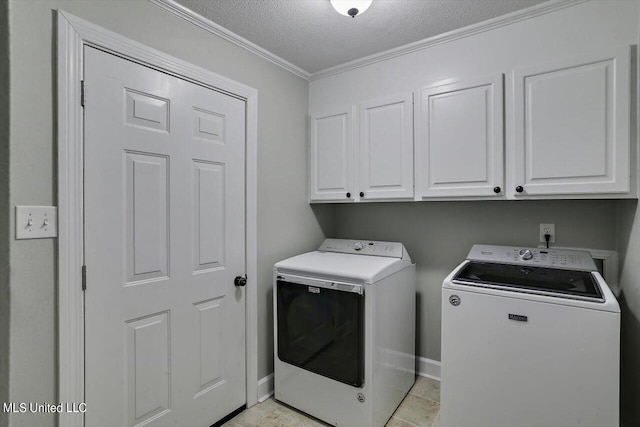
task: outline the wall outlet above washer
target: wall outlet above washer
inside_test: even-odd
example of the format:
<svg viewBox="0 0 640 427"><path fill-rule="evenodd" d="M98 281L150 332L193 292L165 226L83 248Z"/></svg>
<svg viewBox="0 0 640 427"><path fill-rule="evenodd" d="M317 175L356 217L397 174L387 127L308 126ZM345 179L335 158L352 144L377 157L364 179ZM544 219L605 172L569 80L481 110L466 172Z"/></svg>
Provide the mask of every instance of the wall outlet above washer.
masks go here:
<svg viewBox="0 0 640 427"><path fill-rule="evenodd" d="M549 242L551 243L555 243L555 224L540 224L540 234L539 241L543 243L546 243L545 234L549 234L550 238Z"/></svg>

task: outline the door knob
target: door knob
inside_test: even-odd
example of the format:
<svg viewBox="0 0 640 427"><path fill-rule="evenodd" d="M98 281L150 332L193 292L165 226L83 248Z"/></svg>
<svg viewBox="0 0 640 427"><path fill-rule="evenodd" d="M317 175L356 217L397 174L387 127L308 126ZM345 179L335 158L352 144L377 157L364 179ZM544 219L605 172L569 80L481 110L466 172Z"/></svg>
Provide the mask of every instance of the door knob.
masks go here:
<svg viewBox="0 0 640 427"><path fill-rule="evenodd" d="M246 274L243 278L243 276L236 276L234 280L234 285L238 287L238 286L242 286L243 287L246 285L247 281Z"/></svg>

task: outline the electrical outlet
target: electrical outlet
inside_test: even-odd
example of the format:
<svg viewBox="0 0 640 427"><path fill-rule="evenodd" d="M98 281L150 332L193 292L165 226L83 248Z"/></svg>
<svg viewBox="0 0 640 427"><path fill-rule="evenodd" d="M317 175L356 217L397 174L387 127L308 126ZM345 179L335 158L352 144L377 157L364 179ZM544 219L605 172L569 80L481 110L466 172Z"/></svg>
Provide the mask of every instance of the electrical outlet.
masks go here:
<svg viewBox="0 0 640 427"><path fill-rule="evenodd" d="M540 224L540 242L545 243L546 243L545 234L549 234L550 238L549 242L551 243L555 243L555 224Z"/></svg>

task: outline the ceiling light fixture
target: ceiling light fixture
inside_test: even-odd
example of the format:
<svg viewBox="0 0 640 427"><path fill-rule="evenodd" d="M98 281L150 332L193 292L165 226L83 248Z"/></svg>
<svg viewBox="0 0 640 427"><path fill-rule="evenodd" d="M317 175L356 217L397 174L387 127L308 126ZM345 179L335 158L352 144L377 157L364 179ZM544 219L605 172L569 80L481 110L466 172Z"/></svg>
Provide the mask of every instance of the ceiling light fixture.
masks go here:
<svg viewBox="0 0 640 427"><path fill-rule="evenodd" d="M343 15L352 17L353 19L357 15L364 13L370 6L373 0L330 0L333 7L337 12Z"/></svg>

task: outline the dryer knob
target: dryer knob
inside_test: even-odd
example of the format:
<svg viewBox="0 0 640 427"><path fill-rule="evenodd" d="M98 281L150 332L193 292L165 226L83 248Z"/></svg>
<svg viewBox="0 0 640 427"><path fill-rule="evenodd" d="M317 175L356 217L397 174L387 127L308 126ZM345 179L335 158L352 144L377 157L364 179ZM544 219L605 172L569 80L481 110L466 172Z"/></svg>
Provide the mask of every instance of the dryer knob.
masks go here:
<svg viewBox="0 0 640 427"><path fill-rule="evenodd" d="M355 242L353 246L353 247L355 251L359 251L363 249L363 245L362 242Z"/></svg>

